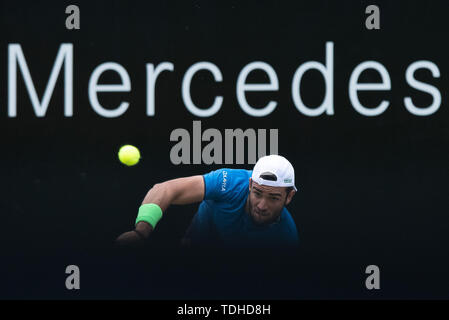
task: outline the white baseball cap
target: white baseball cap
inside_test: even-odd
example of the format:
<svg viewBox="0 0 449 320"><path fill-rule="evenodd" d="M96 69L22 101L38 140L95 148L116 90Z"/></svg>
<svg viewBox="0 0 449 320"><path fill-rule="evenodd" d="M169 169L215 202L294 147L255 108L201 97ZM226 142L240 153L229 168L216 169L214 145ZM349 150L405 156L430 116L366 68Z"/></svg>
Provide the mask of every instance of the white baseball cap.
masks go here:
<svg viewBox="0 0 449 320"><path fill-rule="evenodd" d="M253 181L260 185L264 185L276 187L293 187L296 192L297 188L295 187L294 174L294 169L290 162L285 158L279 155L269 155L260 158L255 165L252 174L252 181ZM263 179L262 176L265 174L270 174L274 175L276 179L275 181Z"/></svg>

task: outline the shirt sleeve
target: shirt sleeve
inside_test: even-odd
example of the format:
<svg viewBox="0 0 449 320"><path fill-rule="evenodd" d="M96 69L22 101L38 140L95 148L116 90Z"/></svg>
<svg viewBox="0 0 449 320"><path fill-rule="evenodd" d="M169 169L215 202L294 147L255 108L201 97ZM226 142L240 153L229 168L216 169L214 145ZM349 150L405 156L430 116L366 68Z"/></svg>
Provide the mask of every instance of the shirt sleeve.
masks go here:
<svg viewBox="0 0 449 320"><path fill-rule="evenodd" d="M224 201L228 200L230 194L230 190L228 180L228 173L227 169L220 169L218 170L212 171L208 173L203 175L204 179L205 187L205 191L204 200Z"/></svg>

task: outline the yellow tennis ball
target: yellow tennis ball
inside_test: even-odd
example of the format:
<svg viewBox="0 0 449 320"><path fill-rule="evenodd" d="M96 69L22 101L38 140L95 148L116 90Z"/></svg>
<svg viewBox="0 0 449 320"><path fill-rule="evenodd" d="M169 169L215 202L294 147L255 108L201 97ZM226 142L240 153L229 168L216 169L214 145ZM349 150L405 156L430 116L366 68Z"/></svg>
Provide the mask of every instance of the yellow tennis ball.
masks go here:
<svg viewBox="0 0 449 320"><path fill-rule="evenodd" d="M128 166L132 166L138 163L140 158L140 153L138 149L134 146L130 145L125 145L120 148L120 149L118 153L119 160L124 164Z"/></svg>

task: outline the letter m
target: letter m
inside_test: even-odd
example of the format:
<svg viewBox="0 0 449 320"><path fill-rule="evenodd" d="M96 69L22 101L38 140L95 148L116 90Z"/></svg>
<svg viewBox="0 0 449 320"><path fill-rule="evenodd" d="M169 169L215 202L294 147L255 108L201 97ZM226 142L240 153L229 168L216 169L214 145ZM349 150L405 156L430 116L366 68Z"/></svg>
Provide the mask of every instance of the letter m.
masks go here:
<svg viewBox="0 0 449 320"><path fill-rule="evenodd" d="M24 56L20 44L9 44L8 49L8 117L17 117L17 64L22 73L27 90L37 117L44 117L46 113L50 99L53 93L58 76L63 64L64 64L64 114L67 118L73 115L73 45L66 43L60 46L56 59L51 72L50 77L41 101L39 100Z"/></svg>

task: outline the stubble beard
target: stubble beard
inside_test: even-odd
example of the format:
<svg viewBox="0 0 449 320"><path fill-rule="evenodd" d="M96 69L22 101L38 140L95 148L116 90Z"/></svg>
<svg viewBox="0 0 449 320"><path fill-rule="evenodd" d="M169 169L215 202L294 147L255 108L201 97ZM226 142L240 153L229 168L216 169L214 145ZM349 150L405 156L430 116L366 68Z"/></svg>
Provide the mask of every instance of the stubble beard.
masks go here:
<svg viewBox="0 0 449 320"><path fill-rule="evenodd" d="M252 204L250 195L248 195L248 213L253 222L257 225L267 225L272 223L276 221L280 215L282 209L272 218L268 220L266 220L260 221L260 217L255 211L255 209Z"/></svg>

